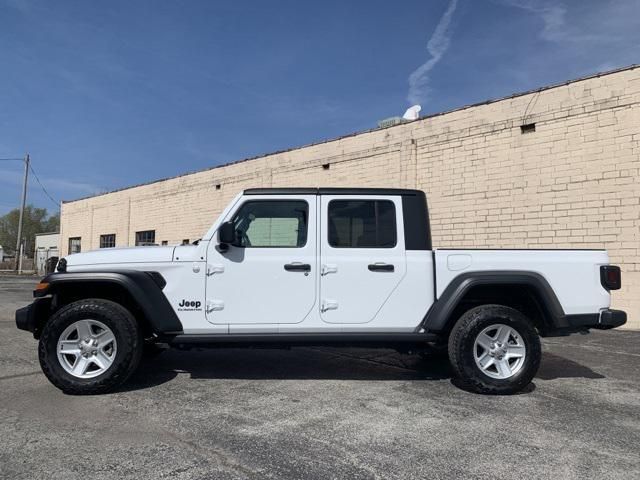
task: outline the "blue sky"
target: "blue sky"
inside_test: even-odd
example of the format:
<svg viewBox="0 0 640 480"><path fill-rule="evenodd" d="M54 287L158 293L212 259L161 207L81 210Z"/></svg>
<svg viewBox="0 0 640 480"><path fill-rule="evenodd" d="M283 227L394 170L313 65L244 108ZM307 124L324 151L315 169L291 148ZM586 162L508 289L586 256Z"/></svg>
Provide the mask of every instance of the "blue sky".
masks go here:
<svg viewBox="0 0 640 480"><path fill-rule="evenodd" d="M312 1L136 1L79 1L0 0L0 158L31 154L35 171L55 199L72 199L372 128L380 119L402 114L411 102L419 102L427 114L640 62L640 2L634 0L535 1L531 0ZM17 162L0 162L0 215L19 204L22 165ZM51 210L57 209L32 179L28 201Z"/></svg>

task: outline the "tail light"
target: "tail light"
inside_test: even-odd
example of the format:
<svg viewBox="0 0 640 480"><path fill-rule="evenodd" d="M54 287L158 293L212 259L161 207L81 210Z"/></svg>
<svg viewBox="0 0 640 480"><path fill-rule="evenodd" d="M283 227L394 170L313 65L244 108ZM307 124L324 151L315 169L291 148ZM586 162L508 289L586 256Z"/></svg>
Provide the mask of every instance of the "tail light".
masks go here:
<svg viewBox="0 0 640 480"><path fill-rule="evenodd" d="M620 267L612 265L604 265L600 267L600 277L601 283L604 288L608 290L617 290L621 288L621 272Z"/></svg>

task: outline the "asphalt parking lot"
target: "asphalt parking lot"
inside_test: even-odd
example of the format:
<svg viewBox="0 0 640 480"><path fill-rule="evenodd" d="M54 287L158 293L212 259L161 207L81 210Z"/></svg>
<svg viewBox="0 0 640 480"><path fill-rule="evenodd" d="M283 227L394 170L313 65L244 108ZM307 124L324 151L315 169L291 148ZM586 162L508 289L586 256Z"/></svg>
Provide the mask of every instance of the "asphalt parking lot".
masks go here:
<svg viewBox="0 0 640 480"><path fill-rule="evenodd" d="M640 478L640 332L612 331L545 340L542 367L527 392L510 397L490 397L465 392L452 384L445 359L440 356L425 359L389 351L300 348L289 350L254 350L228 349L181 352L172 350L145 362L131 380L117 393L92 397L66 396L51 385L40 371L33 336L14 327L14 310L30 301L34 278L0 277L0 478L124 479L129 478L213 479L236 478L383 478L521 478Z"/></svg>

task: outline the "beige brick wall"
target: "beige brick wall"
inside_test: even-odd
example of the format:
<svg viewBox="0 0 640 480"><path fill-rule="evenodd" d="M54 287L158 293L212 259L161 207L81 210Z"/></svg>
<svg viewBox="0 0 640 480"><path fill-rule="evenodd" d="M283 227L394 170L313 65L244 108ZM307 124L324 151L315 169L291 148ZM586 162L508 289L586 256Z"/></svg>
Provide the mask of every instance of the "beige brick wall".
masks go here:
<svg viewBox="0 0 640 480"><path fill-rule="evenodd" d="M118 246L133 245L136 231L155 229L157 242L179 243L183 239L199 239L229 200L244 188L276 186L371 186L421 188L429 197L434 243L435 247L583 248L607 248L613 261L623 268L623 289L614 295L614 306L625 309L629 315L628 328L640 328L640 68L633 68L476 106L472 106L387 129L377 130L86 199L62 204L61 251L66 255L69 237L81 237L83 250L98 248L100 234L116 233ZM521 134L520 125L535 122L536 132Z"/></svg>

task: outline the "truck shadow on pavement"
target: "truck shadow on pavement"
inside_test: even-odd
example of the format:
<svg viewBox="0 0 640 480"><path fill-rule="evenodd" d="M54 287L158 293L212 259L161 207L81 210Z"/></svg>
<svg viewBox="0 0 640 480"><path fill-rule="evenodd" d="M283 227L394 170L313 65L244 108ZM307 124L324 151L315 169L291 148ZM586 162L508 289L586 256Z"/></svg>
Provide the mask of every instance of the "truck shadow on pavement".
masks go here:
<svg viewBox="0 0 640 480"><path fill-rule="evenodd" d="M171 381L180 374L188 374L192 379L223 380L342 380L387 381L411 380L424 381L451 380L456 386L460 386L452 378L452 374L446 354L414 355L404 355L391 351L300 347L289 350L249 349L224 348L215 350L167 351L154 357L144 358L136 372L118 391L123 392L151 388ZM599 379L604 377L585 366L561 356L545 352L536 379L549 380L564 378L578 378ZM529 393L536 389L533 383L521 393Z"/></svg>
<svg viewBox="0 0 640 480"><path fill-rule="evenodd" d="M606 377L579 363L549 352L545 352L538 372L536 378L544 380L550 380L562 378L576 378L599 379Z"/></svg>

